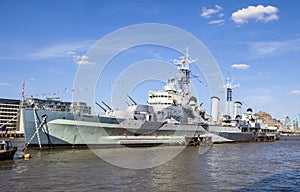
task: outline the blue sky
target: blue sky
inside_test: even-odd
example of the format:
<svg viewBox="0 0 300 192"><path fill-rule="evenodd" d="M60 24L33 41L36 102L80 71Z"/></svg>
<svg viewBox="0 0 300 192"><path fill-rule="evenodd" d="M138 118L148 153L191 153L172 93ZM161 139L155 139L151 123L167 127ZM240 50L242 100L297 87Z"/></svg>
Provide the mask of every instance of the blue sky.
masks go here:
<svg viewBox="0 0 300 192"><path fill-rule="evenodd" d="M21 98L21 88L22 82L25 78L25 94L41 98L53 96L59 96L64 100L72 100L71 91L78 66L89 64L84 55L95 42L111 32L130 25L146 23L161 23L178 27L196 36L209 50L217 62L224 76L230 75L240 86L234 89L234 99L244 102L244 110L249 107L253 108L256 112L264 110L280 120L288 115L292 118L300 112L300 84L298 78L300 70L300 14L298 10L300 2L295 0L287 1L237 1L233 0L215 1L204 1L198 0L180 1L162 0L134 1L92 1L80 0L26 1L2 0L0 4L0 63L1 67L0 88L0 98ZM142 56L159 58L168 62L176 56L175 52L169 53L165 50L156 47L155 51L149 51ZM193 79L194 86L199 87L199 98L207 102L205 106L209 112L209 95L205 86L205 79L200 75L201 84ZM163 84L157 83L142 83L131 95L144 104L146 97L139 96L143 86L147 89L158 89ZM106 97L101 95L102 90L96 90L98 96L105 101ZM125 53L122 59L116 60L122 62L127 59ZM114 66L113 71L118 68Z"/></svg>

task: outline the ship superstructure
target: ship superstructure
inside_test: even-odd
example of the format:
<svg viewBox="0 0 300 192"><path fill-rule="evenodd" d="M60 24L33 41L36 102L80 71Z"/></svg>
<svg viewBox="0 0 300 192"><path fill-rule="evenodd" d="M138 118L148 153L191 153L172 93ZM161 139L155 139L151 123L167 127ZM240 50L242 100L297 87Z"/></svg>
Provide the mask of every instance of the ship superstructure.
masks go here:
<svg viewBox="0 0 300 192"><path fill-rule="evenodd" d="M188 51L188 47L186 50L186 54L183 56L179 57L179 60L175 59L173 62L177 67L178 72L177 79L175 78L171 78L167 80L163 90L155 91L149 91L148 96L148 104L153 107L156 112L160 111L164 108L171 105L179 105L181 106L188 105L189 101L191 97L190 88L190 80L191 72L189 66L189 64L196 61L197 60L190 60L189 58Z"/></svg>
<svg viewBox="0 0 300 192"><path fill-rule="evenodd" d="M179 60L175 59L173 62L177 67L178 73L177 78L171 78L167 80L163 90L149 91L148 96L148 105L152 106L155 113L162 114L167 110L170 115L172 114L178 118L176 118L179 122L192 123L204 123L205 119L204 114L205 114L204 110L201 105L197 105L197 98L191 95L190 81L191 77L191 72L189 64L198 60L193 60L189 59L188 47L184 56L179 57ZM185 111L187 116L185 116L177 112L183 110Z"/></svg>

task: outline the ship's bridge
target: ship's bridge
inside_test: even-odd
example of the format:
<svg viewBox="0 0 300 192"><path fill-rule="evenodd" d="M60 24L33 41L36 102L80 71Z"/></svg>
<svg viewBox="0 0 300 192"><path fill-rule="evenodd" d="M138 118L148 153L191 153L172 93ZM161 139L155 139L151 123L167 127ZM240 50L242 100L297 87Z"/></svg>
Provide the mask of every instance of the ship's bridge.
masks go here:
<svg viewBox="0 0 300 192"><path fill-rule="evenodd" d="M182 102L182 96L180 92L180 91L177 90L176 85L176 80L175 78L171 78L167 80L163 90L150 91L148 94L148 105L152 106L155 112L160 111L162 111L162 109L167 107L171 105L180 105Z"/></svg>
<svg viewBox="0 0 300 192"><path fill-rule="evenodd" d="M171 105L177 105L181 104L181 96L179 93L168 91L160 90L162 91L150 91L148 94L148 105L152 106L155 112L160 111L164 108L165 108Z"/></svg>

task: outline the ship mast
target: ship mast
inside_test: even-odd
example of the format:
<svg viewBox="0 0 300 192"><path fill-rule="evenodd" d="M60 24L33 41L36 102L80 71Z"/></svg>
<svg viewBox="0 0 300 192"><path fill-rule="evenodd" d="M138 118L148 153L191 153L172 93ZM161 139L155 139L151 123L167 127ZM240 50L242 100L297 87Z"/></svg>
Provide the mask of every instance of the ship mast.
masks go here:
<svg viewBox="0 0 300 192"><path fill-rule="evenodd" d="M197 59L193 60L190 60L189 57L188 52L188 48L186 48L186 52L184 56L179 57L180 61L176 59L172 62L177 65L179 73L178 74L178 81L179 87L181 91L184 96L189 97L190 95L190 76L191 72L189 66L189 64L194 62L198 60Z"/></svg>
<svg viewBox="0 0 300 192"><path fill-rule="evenodd" d="M239 85L240 84L233 85L233 81L231 77L229 75L227 78L227 84L225 85L227 92L226 108L225 112L226 110L226 115L227 115L231 117L232 111L232 89L238 87Z"/></svg>

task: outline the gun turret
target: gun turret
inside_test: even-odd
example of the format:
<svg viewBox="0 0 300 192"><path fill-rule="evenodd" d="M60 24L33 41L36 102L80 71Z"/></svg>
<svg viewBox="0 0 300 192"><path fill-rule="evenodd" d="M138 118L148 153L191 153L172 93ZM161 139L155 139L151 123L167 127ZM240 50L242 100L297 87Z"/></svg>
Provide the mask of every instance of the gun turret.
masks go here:
<svg viewBox="0 0 300 192"><path fill-rule="evenodd" d="M126 101L125 102L129 107L130 105L130 103Z"/></svg>
<svg viewBox="0 0 300 192"><path fill-rule="evenodd" d="M104 112L108 111L103 107L97 102L95 102L97 106L99 106Z"/></svg>
<svg viewBox="0 0 300 192"><path fill-rule="evenodd" d="M135 104L133 105L137 105L137 104L128 94L127 97Z"/></svg>
<svg viewBox="0 0 300 192"><path fill-rule="evenodd" d="M113 109L107 104L103 101L101 101L109 110L113 111Z"/></svg>

